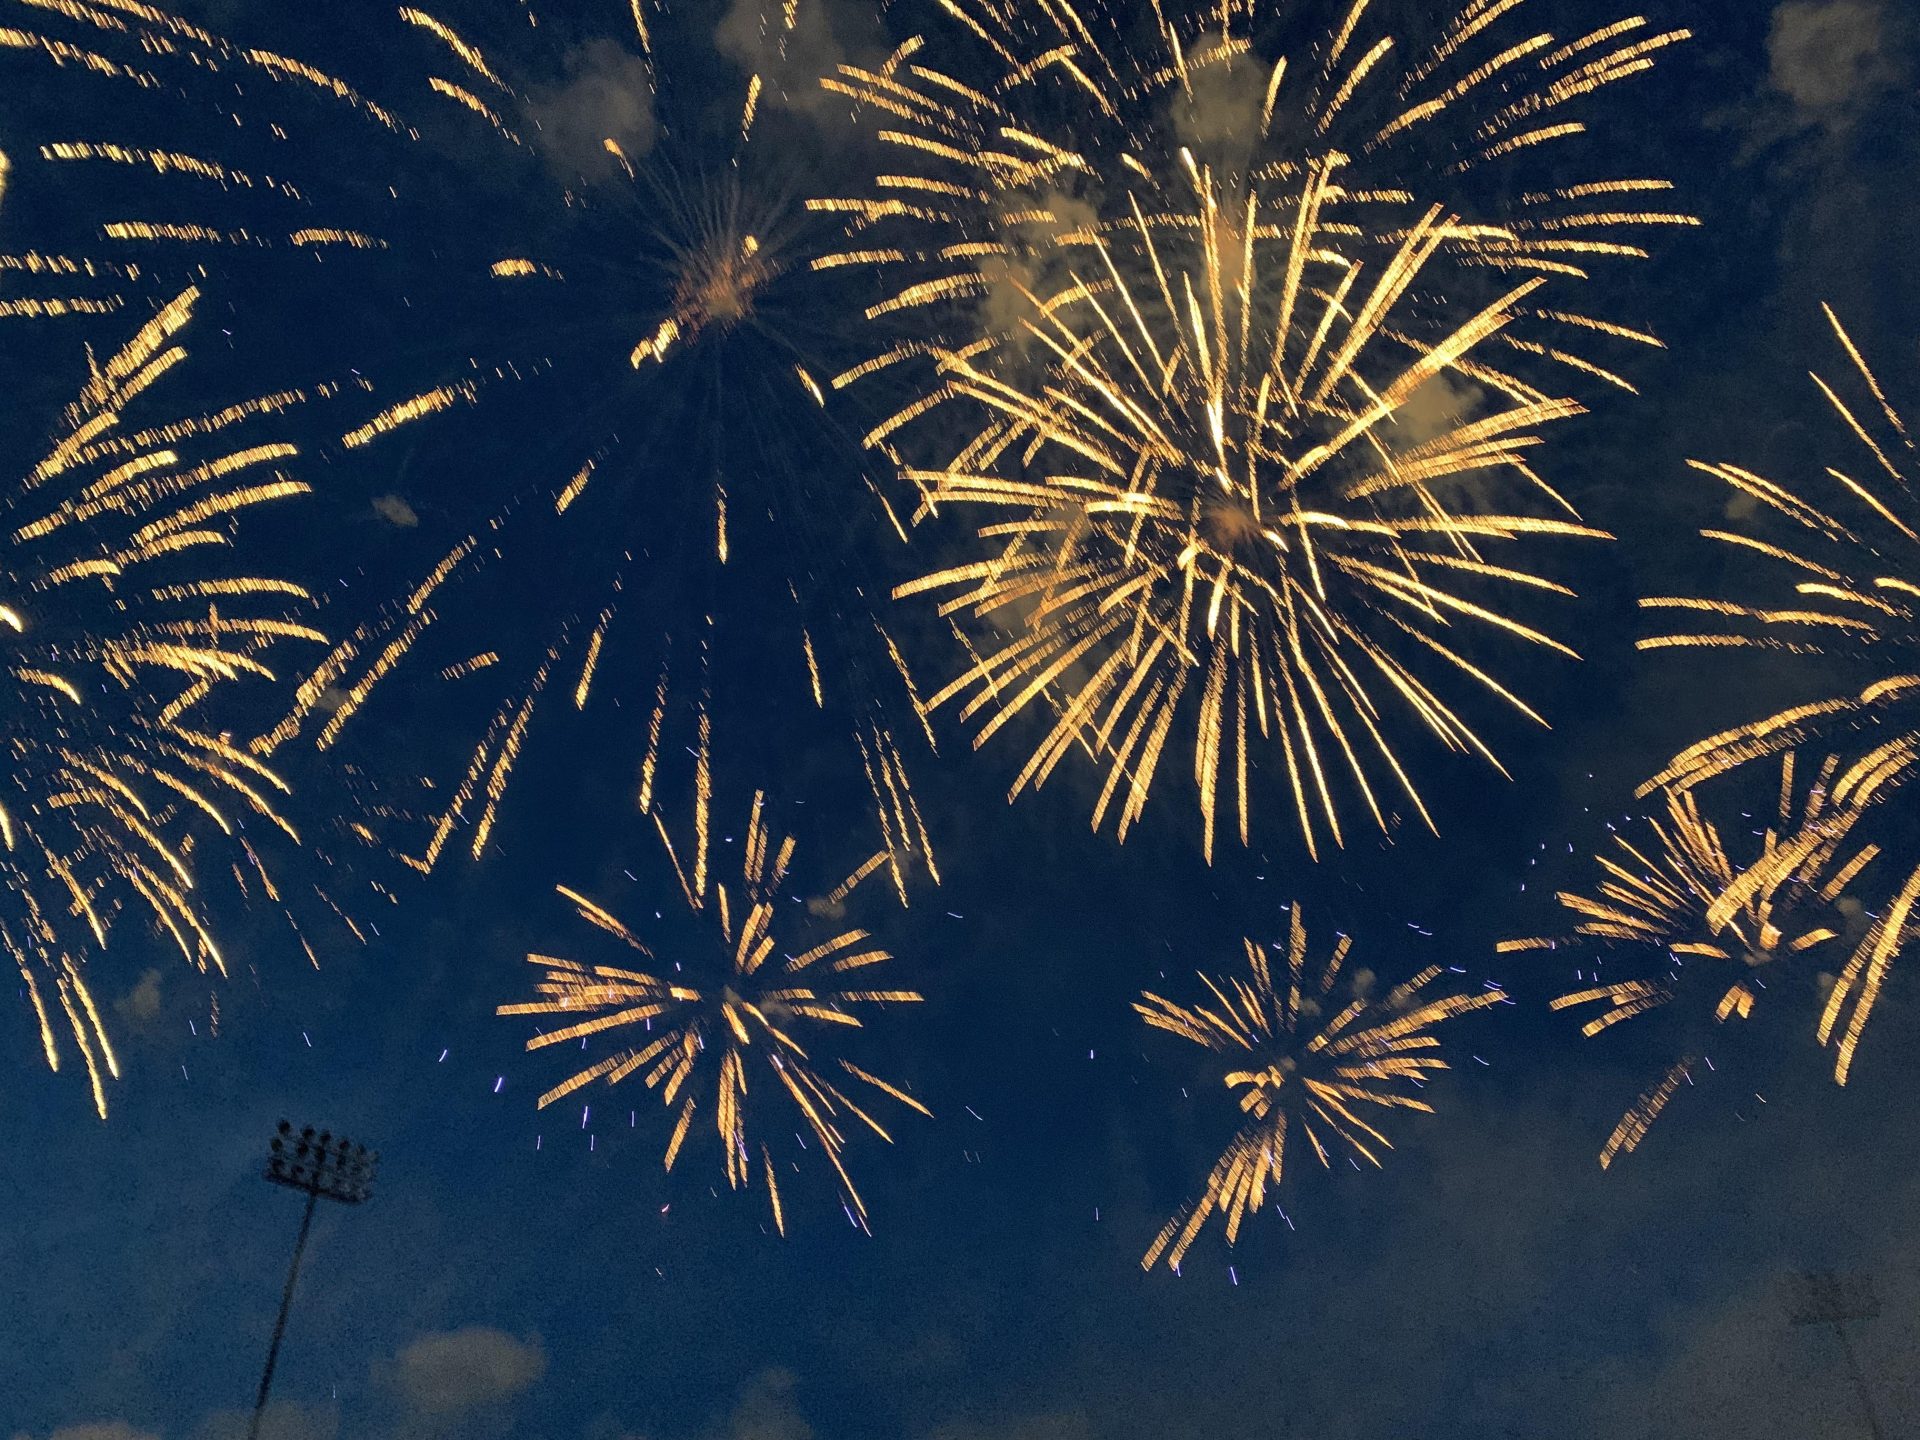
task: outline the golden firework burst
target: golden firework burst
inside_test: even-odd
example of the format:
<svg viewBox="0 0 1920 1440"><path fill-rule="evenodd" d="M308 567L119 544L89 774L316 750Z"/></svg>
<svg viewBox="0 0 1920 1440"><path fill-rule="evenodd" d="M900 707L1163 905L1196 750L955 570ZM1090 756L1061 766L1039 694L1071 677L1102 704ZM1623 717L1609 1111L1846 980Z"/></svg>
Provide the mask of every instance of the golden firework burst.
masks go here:
<svg viewBox="0 0 1920 1440"><path fill-rule="evenodd" d="M1578 948L1594 955L1592 978L1552 1000L1552 1008L1582 1013L1582 1034L1590 1037L1649 1012L1685 1007L1696 1026L1709 1017L1713 1025L1748 1019L1763 995L1792 1002L1795 979L1801 994L1814 994L1813 973L1848 936L1849 891L1881 852L1855 837L1856 814L1837 805L1833 797L1841 761L1826 757L1802 793L1796 781L1797 757L1791 752L1782 761L1776 812L1749 856L1729 848L1724 827L1704 812L1697 792L1678 789L1665 794L1666 815L1645 821L1648 840L1616 835L1613 850L1596 861L1605 875L1593 896L1561 891L1556 899L1574 920L1571 935L1507 940L1498 947L1502 953ZM1702 1062L1698 1052L1674 1061L1625 1113L1599 1152L1602 1167L1635 1150L1671 1099ZM1623 958L1630 974L1618 980L1601 973L1611 957ZM1741 842L1751 822L1741 819Z"/></svg>
<svg viewBox="0 0 1920 1440"><path fill-rule="evenodd" d="M1610 175L1567 181L1583 97L1644 70L1686 34L1628 20L1567 40L1527 29L1524 5L1464 5L1409 51L1371 27L1364 2L1326 12L1331 25L1288 54L1303 25L1257 3L1156 8L1154 24L1122 7L960 6L956 48L985 47L964 65L917 39L874 68L844 66L828 85L883 118L876 137L898 163L864 196L813 202L846 223L850 246L815 266L861 265L900 278L868 316L915 315L928 330L834 377L836 388L884 374L926 377L866 440L894 455L958 428L966 438L927 467L904 461L923 520L952 509L978 516L965 559L897 592L937 592L974 662L930 703L955 702L983 741L1027 710L1051 715L1011 793L1040 784L1076 749L1105 771L1093 817L1124 834L1140 816L1169 749L1189 750L1208 856L1228 791L1244 843L1259 749L1280 761L1307 846L1344 839L1344 785L1379 825L1402 800L1432 824L1393 730L1403 714L1452 750L1494 757L1446 684L1458 680L1538 719L1480 653L1479 629L1567 651L1509 609L1514 592L1567 593L1563 585L1490 553L1514 540L1595 535L1528 464L1547 427L1581 412L1562 384L1621 375L1572 349L1579 342L1658 345L1648 332L1576 312L1554 297L1596 261L1645 255L1635 234L1696 221L1659 205L1668 182ZM1493 168L1518 198L1480 216L1471 172ZM1551 152L1557 172L1530 189L1520 174Z"/></svg>
<svg viewBox="0 0 1920 1440"><path fill-rule="evenodd" d="M1639 641L1641 649L1746 649L1778 655L1815 656L1852 667L1859 680L1843 693L1781 710L1710 736L1680 753L1642 791L1696 786L1754 761L1817 742L1858 739L1831 788L1834 805L1870 817L1881 803L1903 793L1920 771L1920 493L1914 471L1915 446L1900 412L1835 312L1824 311L1849 365L1852 388L1813 376L1829 408L1859 449L1860 466L1831 466L1810 485L1788 485L1732 463L1689 463L1732 488L1741 522L1701 532L1728 552L1737 576L1753 575L1756 598L1661 596L1641 601L1647 609L1679 615L1711 628L1664 633ZM1858 1043L1893 963L1920 923L1920 855L1889 855L1897 876L1877 919L1842 969L1819 1022L1819 1040L1836 1042L1835 1079L1845 1084Z"/></svg>
<svg viewBox="0 0 1920 1440"><path fill-rule="evenodd" d="M1229 977L1200 976L1212 998L1191 1006L1147 991L1133 1007L1147 1024L1201 1046L1228 1067L1220 1078L1246 1118L1210 1174L1201 1199L1165 1225L1142 1259L1143 1270L1164 1261L1175 1269L1214 1214L1223 1216L1228 1244L1236 1243L1243 1222L1285 1178L1289 1142L1302 1134L1323 1166L1330 1166L1333 1151L1346 1150L1377 1167L1391 1142L1368 1115L1377 1111L1434 1109L1418 1092L1430 1075L1447 1068L1435 1030L1445 1022L1505 1001L1497 987L1466 993L1446 988L1444 967L1430 966L1378 998L1371 994L1372 975L1345 969L1352 941L1343 934L1323 960L1312 961L1299 905L1293 906L1284 972L1277 979L1264 946L1245 939L1246 973Z"/></svg>
<svg viewBox="0 0 1920 1440"><path fill-rule="evenodd" d="M1355 293L1356 268L1329 294L1303 280L1304 258L1323 244L1309 202L1270 281L1225 222L1218 193L1199 175L1194 244L1158 239L1147 222L1106 244L1145 257L1161 283L1138 291L1116 260L1105 282L1056 295L1033 333L1051 357L1038 383L1014 383L958 360L948 383L975 396L995 417L952 463L910 475L925 487L925 509L985 512L972 531L981 557L942 568L896 593L941 592L943 615L969 617L975 662L929 702L957 701L982 743L1030 708L1054 712L1011 791L1039 785L1076 749L1104 769L1094 826L1115 813L1121 839L1142 813L1171 743L1188 746L1209 859L1219 813L1230 806L1242 844L1250 843L1253 771L1270 755L1284 768L1301 834L1315 854L1321 832L1344 841L1338 790L1344 778L1382 829L1396 794L1434 825L1393 732L1396 710L1453 750L1499 762L1447 690L1457 681L1541 720L1479 657L1475 629L1574 655L1574 651L1506 610L1512 594L1572 592L1495 554L1518 540L1605 536L1572 516L1479 502L1504 488L1560 504L1527 461L1544 428L1580 410L1573 401L1520 392L1487 402L1484 415L1432 427L1408 413L1417 397L1470 372L1474 348L1510 323L1533 281L1429 343L1406 344L1394 308L1451 227L1427 214L1377 281Z"/></svg>
<svg viewBox="0 0 1920 1440"><path fill-rule="evenodd" d="M1616 163L1584 119L1592 95L1652 69L1659 54L1689 35L1629 17L1569 38L1534 29L1527 0L1443 5L1410 35L1392 33L1364 0L1297 8L1271 0L1070 7L1019 0L1010 5L952 4L942 27L908 40L877 66L844 65L824 83L877 118L875 137L890 161L865 195L814 200L813 208L843 218L856 246L812 262L820 268L857 264L899 278L869 315L959 313L959 332L1015 328L1023 308L1001 304L1025 288L1043 296L1059 291L1068 269L1103 270L1102 239L1139 213L1171 233L1190 226L1189 177L1204 169L1257 205L1245 244L1269 241L1311 189L1329 209L1327 254L1300 258L1308 266L1385 262L1408 227L1433 206L1468 219L1445 239L1461 271L1584 279L1594 262L1644 257L1648 229L1699 223L1660 204L1670 182L1607 173ZM1644 332L1547 305L1526 312L1545 335L1658 344ZM1622 377L1516 325L1502 347L1624 385ZM913 339L836 380L840 385L940 348ZM1512 192L1492 215L1477 215L1489 170Z"/></svg>
<svg viewBox="0 0 1920 1440"><path fill-rule="evenodd" d="M568 888L558 888L583 919L620 943L640 961L611 966L531 953L527 961L542 971L537 1000L498 1007L501 1015L568 1017L570 1022L530 1039L529 1051L621 1031L633 1039L560 1082L539 1097L542 1108L599 1080L611 1086L637 1074L675 1117L663 1157L670 1172L703 1109L711 1113L730 1187L749 1189L759 1168L777 1229L785 1234L785 1215L774 1150L763 1138L770 1103L797 1118L834 1171L848 1203L864 1224L868 1211L844 1163L848 1129L857 1124L890 1143L890 1132L853 1097L856 1089L878 1093L926 1116L932 1113L903 1089L863 1068L835 1050L871 1011L924 998L914 989L877 988L876 975L893 957L866 929L831 927L796 941L788 885L796 841L773 830L763 793L755 793L744 837L740 878L734 886L710 874L710 797L703 767L690 847L678 848L656 813L658 835L688 909L713 931L686 950L659 952L607 908ZM837 916L858 886L887 863L880 851L832 889L808 912Z"/></svg>
<svg viewBox="0 0 1920 1440"><path fill-rule="evenodd" d="M106 1114L105 1077L118 1075L117 1059L85 976L86 963L127 915L142 916L198 971L226 969L196 877L194 828L215 830L254 866L258 858L240 828L253 817L297 840L281 809L286 783L222 733L211 708L237 681L271 679L270 659L289 644L325 639L301 616L311 597L297 583L229 566L239 522L255 510L308 492L285 468L297 452L285 442L245 443L237 437L250 422L278 415L309 397L299 390L254 397L216 411L141 424L165 378L188 358L180 339L200 298L190 289L168 303L92 373L62 417L48 450L0 500L0 640L9 695L3 723L11 786L0 806L0 866L10 898L0 914L0 943L15 961L36 1014L48 1065L60 1068L56 1011L89 1072L96 1109Z"/></svg>
<svg viewBox="0 0 1920 1440"><path fill-rule="evenodd" d="M434 316L397 349L355 355L359 372L380 377L381 399L325 439L354 457L411 443L420 506L382 494L374 506L415 541L376 614L358 613L253 751L280 764L296 739L334 753L380 709L440 708L451 749L427 764L439 807L407 842L414 867L430 871L449 853L484 854L536 723L636 678L639 691L663 677L648 736L674 744L667 718L711 701L742 672L756 687L774 664L840 724L847 778L866 790L903 901L910 872L937 873L906 765L917 733L931 740L903 654L873 607L888 581L867 575L878 548L849 542L868 531L891 534L870 464L823 411L839 302L803 262L820 227L791 199L805 140L760 139L763 102L804 78L787 72L823 20L809 2L770 3L752 43L721 47L748 71L738 108L662 56L704 23L647 0L551 26L537 7L389 8L337 46L325 34L271 48L238 42L148 0L110 0L98 6L23 4L19 26L0 27L0 64L42 81L38 165L70 183L88 229L0 263L37 287L0 305L0 315L83 315L120 307L183 268L218 269L243 311L258 297L302 305L328 283L327 312L400 323ZM521 404L510 463L441 468L458 417L482 428ZM104 138L79 127L125 112L100 92L140 101L141 133ZM390 56L399 88L359 81L367 44ZM203 102L216 90L238 109L209 127ZM620 688L614 703L645 704L646 694Z"/></svg>

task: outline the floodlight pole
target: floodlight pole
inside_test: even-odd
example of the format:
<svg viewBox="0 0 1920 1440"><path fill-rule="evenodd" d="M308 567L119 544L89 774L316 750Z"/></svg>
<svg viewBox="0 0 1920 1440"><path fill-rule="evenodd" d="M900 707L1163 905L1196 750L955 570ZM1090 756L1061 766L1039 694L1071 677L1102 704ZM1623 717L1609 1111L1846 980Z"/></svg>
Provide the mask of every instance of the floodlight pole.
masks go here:
<svg viewBox="0 0 1920 1440"><path fill-rule="evenodd" d="M255 1408L249 1430L249 1440L257 1440L281 1346L302 1260L318 1198L318 1190L308 1193L293 1255L257 1395Z"/></svg>
<svg viewBox="0 0 1920 1440"><path fill-rule="evenodd" d="M1859 1367L1843 1320L1834 1320L1831 1325L1840 1344L1850 1377L1855 1387L1869 1433L1876 1440L1882 1440L1882 1431L1863 1375Z"/></svg>
<svg viewBox="0 0 1920 1440"><path fill-rule="evenodd" d="M271 1183L302 1192L307 1198L248 1432L248 1440L258 1439L317 1202L323 1195L342 1204L357 1205L369 1199L379 1155L325 1131L317 1135L310 1125L296 1136L289 1121L282 1120L271 1144L268 1164L263 1177Z"/></svg>
<svg viewBox="0 0 1920 1440"><path fill-rule="evenodd" d="M1831 1272L1809 1272L1794 1277L1787 1313L1791 1325L1830 1325L1839 1343L1869 1435L1875 1440L1885 1440L1863 1373L1859 1366L1846 1329L1847 1322L1877 1318L1881 1308L1869 1275L1839 1275Z"/></svg>

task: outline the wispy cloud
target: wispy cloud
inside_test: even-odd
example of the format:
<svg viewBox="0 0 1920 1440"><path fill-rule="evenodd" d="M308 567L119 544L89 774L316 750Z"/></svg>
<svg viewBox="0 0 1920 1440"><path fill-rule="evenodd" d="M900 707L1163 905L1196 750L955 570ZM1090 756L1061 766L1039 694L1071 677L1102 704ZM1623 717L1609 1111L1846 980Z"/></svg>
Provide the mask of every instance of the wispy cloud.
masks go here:
<svg viewBox="0 0 1920 1440"><path fill-rule="evenodd" d="M943 1424L926 1435L925 1440L1093 1440L1094 1432L1086 1415L1077 1409L1043 1414L1029 1415L990 1423L954 1422Z"/></svg>
<svg viewBox="0 0 1920 1440"><path fill-rule="evenodd" d="M113 1008L122 1023L132 1030L143 1030L153 1024L161 1013L163 974L158 968L149 968L143 972L133 987L113 1001Z"/></svg>
<svg viewBox="0 0 1920 1440"><path fill-rule="evenodd" d="M1850 128L1873 102L1902 83L1906 72L1900 36L1882 0L1785 0L1774 9L1767 42L1770 87L1791 102L1796 125L1834 130Z"/></svg>
<svg viewBox="0 0 1920 1440"><path fill-rule="evenodd" d="M742 70L761 79L760 104L818 117L845 112L845 102L823 90L817 82L874 39L871 9L812 2L782 11L756 0L733 0L714 32L715 47Z"/></svg>
<svg viewBox="0 0 1920 1440"><path fill-rule="evenodd" d="M339 1414L333 1406L306 1406L290 1403L270 1403L262 1417L258 1440L337 1440L340 1430ZM196 1440L246 1440L250 1433L251 1411L229 1410L210 1415L197 1432Z"/></svg>
<svg viewBox="0 0 1920 1440"><path fill-rule="evenodd" d="M418 514L407 500L399 494L389 493L376 496L371 501L372 509L383 519L397 528L416 528L420 523Z"/></svg>
<svg viewBox="0 0 1920 1440"><path fill-rule="evenodd" d="M423 1335L403 1346L388 1365L381 1367L382 1377L402 1406L423 1417L453 1417L508 1402L532 1386L545 1374L548 1359L538 1336L521 1339L493 1327L475 1326Z"/></svg>
<svg viewBox="0 0 1920 1440"><path fill-rule="evenodd" d="M746 1384L726 1424L711 1432L713 1440L812 1440L816 1432L800 1411L797 1396L797 1377L789 1370L775 1368L761 1372Z"/></svg>
<svg viewBox="0 0 1920 1440"><path fill-rule="evenodd" d="M606 180L618 172L617 162L604 145L610 139L629 157L636 160L651 151L657 135L651 76L645 59L609 38L596 38L576 48L567 57L565 81L530 96L527 109L542 133L538 151L561 180Z"/></svg>

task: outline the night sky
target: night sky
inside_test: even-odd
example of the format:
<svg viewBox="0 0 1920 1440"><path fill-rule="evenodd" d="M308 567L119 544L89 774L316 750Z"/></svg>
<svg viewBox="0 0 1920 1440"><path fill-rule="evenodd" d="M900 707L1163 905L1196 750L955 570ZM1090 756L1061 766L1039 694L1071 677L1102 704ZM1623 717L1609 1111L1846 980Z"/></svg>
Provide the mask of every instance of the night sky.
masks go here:
<svg viewBox="0 0 1920 1440"><path fill-rule="evenodd" d="M1603 1173L1594 1155L1623 1108L1672 1055L1658 1031L1585 1040L1545 1003L1568 983L1562 958L1494 955L1494 941L1555 926L1554 889L1587 882L1608 821L1635 814L1634 787L1700 735L1821 689L1821 675L1634 651L1637 596L1712 586L1717 561L1694 535L1726 502L1687 457L1801 468L1834 449L1806 371L1833 366L1830 301L1898 397L1917 396L1920 18L1907 0L1661 0L1653 18L1697 32L1606 111L1627 160L1673 176L1702 228L1657 236L1653 260L1604 276L1605 315L1655 323L1669 348L1637 360L1638 397L1604 398L1551 447L1544 468L1591 521L1621 537L1564 562L1581 599L1554 616L1585 662L1518 656L1551 732L1504 724L1495 735L1513 780L1422 750L1439 839L1405 823L1309 861L1283 825L1203 865L1185 793L1159 798L1123 847L1086 824L1097 782L1089 766L1008 807L1018 745L975 752L951 713L914 773L944 878L900 909L876 881L860 912L928 1002L878 1021L867 1055L934 1109L851 1151L873 1232L848 1224L828 1179L803 1175L777 1239L760 1192L730 1193L711 1143L663 1176L664 1112L637 1081L535 1110L565 1058L522 1051L530 1027L492 1013L527 990L527 951L583 949L558 883L644 916L680 905L651 823L631 806L652 662L615 673L626 707L536 724L485 858L456 855L369 910L371 945L319 924L316 971L273 925L240 917L242 961L216 990L128 928L95 975L128 1071L98 1123L76 1075L45 1073L24 998L7 1020L0 1125L0 1435L41 1440L202 1440L243 1436L300 1209L259 1172L276 1121L329 1125L383 1152L373 1203L319 1212L264 1433L276 1440L1158 1440L1162 1437L1840 1437L1866 1433L1832 1333L1787 1324L1783 1280L1796 1270L1870 1271L1885 1312L1852 1333L1886 1435L1920 1434L1920 1130L1911 1101L1920 1011L1897 969L1844 1090L1801 1023L1681 1097L1638 1152ZM1194 1194L1234 1120L1203 1065L1137 1021L1134 996L1233 965L1242 935L1279 940L1292 905L1386 976L1442 962L1503 983L1516 1003L1456 1022L1431 1116L1399 1116L1383 1171L1301 1164L1232 1250L1209 1232L1176 1276L1137 1264L1165 1217ZM273 535L345 616L362 595L392 594L457 519L461 486L571 452L518 400L476 413L438 443L327 458L310 528ZM775 795L815 896L870 851L843 732L815 716L785 649L724 608L714 670L718 864L731 865L752 791ZM370 300L289 297L239 263L211 276L190 340L207 398L364 367L383 401L405 394L402 328ZM106 90L0 51L0 150L15 158L0 251L26 250L85 221L84 171L26 164L44 134L121 133ZM124 323L8 321L0 329L0 472L21 474L84 370L83 342L117 340ZM330 6L208 2L192 12L364 76L382 70ZM682 91L729 96L690 129L737 119L739 27L717 0L685 0L669 27ZM382 778L444 762L454 718L423 698L371 714L364 755ZM830 498L837 437L787 446L830 537L865 496ZM468 634L513 643L526 577L480 591ZM761 117L820 167L835 142L811 99ZM838 0L832 44L857 55L908 22ZM683 434L679 409L630 422L657 451ZM344 143L308 167L383 184ZM953 660L930 629L914 666L944 677ZM693 615L727 604L663 581ZM538 584L570 584L571 558L556 551ZM4 3L0 25L39 25L39 11ZM661 783L683 816L686 765Z"/></svg>

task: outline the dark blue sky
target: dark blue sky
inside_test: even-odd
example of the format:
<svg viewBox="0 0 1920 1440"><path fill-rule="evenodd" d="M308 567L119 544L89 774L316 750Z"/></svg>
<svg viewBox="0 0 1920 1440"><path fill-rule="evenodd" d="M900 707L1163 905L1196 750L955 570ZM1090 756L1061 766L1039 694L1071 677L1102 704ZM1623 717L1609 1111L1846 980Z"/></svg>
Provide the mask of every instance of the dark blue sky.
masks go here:
<svg viewBox="0 0 1920 1440"><path fill-rule="evenodd" d="M1283 846L1202 866L1180 806L1154 814L1124 849L1087 832L1084 778L1004 806L1011 752L971 755L956 725L921 780L947 883L868 914L930 1003L887 1020L879 1054L938 1114L854 1153L875 1233L849 1228L821 1186L782 1242L766 1233L760 1195L729 1195L709 1154L663 1177L659 1110L639 1088L536 1114L532 1100L559 1072L491 1011L525 987L523 955L576 935L551 885L567 882L646 914L675 898L648 823L621 813L638 726L557 722L535 736L491 853L408 888L368 949L330 941L318 973L261 934L209 1020L210 988L161 956L117 952L109 985L130 1071L100 1125L72 1076L41 1071L24 1002L10 1025L0 1124L0 1432L44 1440L207 1440L242 1433L299 1208L256 1178L267 1136L282 1115L363 1135L385 1154L375 1203L318 1219L267 1431L279 1440L619 1440L1144 1440L1148 1437L1843 1436L1861 1433L1832 1336L1786 1326L1779 1281L1806 1267L1872 1270L1887 1310L1855 1338L1889 1435L1918 1430L1920 1127L1910 1102L1920 1011L1895 985L1842 1092L1807 1038L1678 1102L1642 1151L1603 1175L1593 1153L1659 1056L1646 1042L1584 1043L1543 1004L1566 977L1542 960L1494 961L1493 940L1550 924L1545 892L1574 880L1639 781L1677 748L1797 680L1634 655L1632 598L1698 575L1691 530L1723 502L1682 465L1695 454L1790 466L1818 453L1808 366L1831 360L1817 304L1831 300L1903 395L1916 395L1920 286L1911 273L1920 34L1901 0L1670 1L1657 17L1700 36L1610 117L1707 222L1611 285L1612 312L1654 317L1671 348L1637 370L1642 398L1605 404L1556 450L1550 473L1620 544L1582 563L1581 668L1537 680L1556 730L1508 738L1513 784L1435 767L1444 838L1368 836L1318 868ZM1211 1163L1219 1115L1181 1097L1196 1075L1127 1011L1140 986L1229 964L1241 934L1278 937L1294 900L1385 974L1439 960L1505 981L1520 1004L1463 1023L1435 1116L1401 1127L1384 1173L1304 1170L1234 1250L1203 1240L1179 1277L1139 1272L1138 1254ZM826 766L807 727L768 726L736 745L722 722L720 792L727 835L757 784L802 800ZM77 332L0 329L0 391L56 404L81 362ZM787 810L821 875L861 858L843 801ZM61 90L28 96L12 63L0 73L0 150L19 155ZM26 249L32 224L68 203L17 176L0 248ZM10 403L0 462L29 456L50 415ZM432 480L402 471L374 489L430 497ZM243 343L269 328L245 305L228 314ZM801 698L764 687L775 716ZM507 424L475 447L517 443Z"/></svg>

